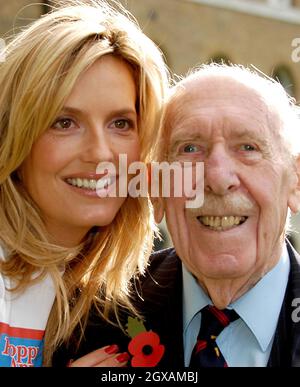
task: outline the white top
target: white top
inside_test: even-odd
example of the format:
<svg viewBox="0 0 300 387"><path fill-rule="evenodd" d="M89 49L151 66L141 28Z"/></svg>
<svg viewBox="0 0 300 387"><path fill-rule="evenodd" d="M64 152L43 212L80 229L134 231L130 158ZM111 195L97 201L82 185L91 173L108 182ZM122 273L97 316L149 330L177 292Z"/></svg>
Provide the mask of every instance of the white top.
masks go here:
<svg viewBox="0 0 300 387"><path fill-rule="evenodd" d="M20 293L12 292L8 290L14 285L11 279L0 275L0 367L38 367L42 366L42 356L44 340L44 334L49 314L55 298L55 289L50 275L45 276L43 280L28 287ZM4 253L0 246L0 259L4 260Z"/></svg>

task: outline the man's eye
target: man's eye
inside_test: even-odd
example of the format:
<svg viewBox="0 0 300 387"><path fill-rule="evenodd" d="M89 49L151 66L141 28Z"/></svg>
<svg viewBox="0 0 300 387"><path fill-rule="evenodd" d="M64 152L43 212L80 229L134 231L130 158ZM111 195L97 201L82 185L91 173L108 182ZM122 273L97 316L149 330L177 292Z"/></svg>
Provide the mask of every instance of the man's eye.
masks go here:
<svg viewBox="0 0 300 387"><path fill-rule="evenodd" d="M199 147L195 145L191 144L187 144L189 145L185 145L183 149L184 152L187 153L194 153L199 151Z"/></svg>
<svg viewBox="0 0 300 387"><path fill-rule="evenodd" d="M255 151L257 150L255 146L248 144L245 144L241 145L240 149L243 151L247 151L248 152Z"/></svg>
<svg viewBox="0 0 300 387"><path fill-rule="evenodd" d="M50 127L56 129L65 130L69 129L74 126L75 126L75 124L73 120L69 118L61 118L57 120L56 120L52 126Z"/></svg>

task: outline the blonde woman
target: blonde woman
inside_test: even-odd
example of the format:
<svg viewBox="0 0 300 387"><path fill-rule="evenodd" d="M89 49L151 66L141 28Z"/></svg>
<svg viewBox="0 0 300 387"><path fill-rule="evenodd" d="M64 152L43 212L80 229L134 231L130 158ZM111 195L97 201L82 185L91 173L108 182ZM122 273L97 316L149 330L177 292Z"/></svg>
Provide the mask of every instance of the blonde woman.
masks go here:
<svg viewBox="0 0 300 387"><path fill-rule="evenodd" d="M0 235L1 242L0 285L1 300L0 317L1 340L0 365L13 367L51 365L52 353L59 344L68 340L76 328L84 328L92 306L107 321L117 314L120 305L134 312L130 299L131 280L144 271L151 248L154 228L148 198L98 197L95 188L98 178L96 167L101 162L111 162L116 166L117 176L108 177L105 189L109 189L113 179L118 181L118 155L127 154L128 163L139 160L148 162L157 132L159 116L168 76L160 51L140 30L136 24L124 10L112 8L104 1L60 1L56 8L36 21L12 40L5 50L6 61L0 65ZM99 350L88 365L124 366L127 356L119 353L116 345Z"/></svg>

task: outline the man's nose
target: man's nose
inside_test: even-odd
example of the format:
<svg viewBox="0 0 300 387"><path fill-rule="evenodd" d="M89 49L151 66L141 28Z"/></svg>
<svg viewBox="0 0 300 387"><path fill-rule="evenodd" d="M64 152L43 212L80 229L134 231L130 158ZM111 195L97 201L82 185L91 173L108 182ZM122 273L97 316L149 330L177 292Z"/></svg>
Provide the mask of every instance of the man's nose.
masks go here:
<svg viewBox="0 0 300 387"><path fill-rule="evenodd" d="M113 148L113 143L110 135L102 128L96 127L98 128L94 128L86 133L85 140L82 151L81 157L84 162L90 163L97 164L102 161L113 161L114 157Z"/></svg>
<svg viewBox="0 0 300 387"><path fill-rule="evenodd" d="M236 168L237 168L235 161L223 144L218 144L213 148L208 156L205 161L204 168L204 179L205 191L213 193L217 195L224 195L238 189L240 185L240 181L237 172Z"/></svg>

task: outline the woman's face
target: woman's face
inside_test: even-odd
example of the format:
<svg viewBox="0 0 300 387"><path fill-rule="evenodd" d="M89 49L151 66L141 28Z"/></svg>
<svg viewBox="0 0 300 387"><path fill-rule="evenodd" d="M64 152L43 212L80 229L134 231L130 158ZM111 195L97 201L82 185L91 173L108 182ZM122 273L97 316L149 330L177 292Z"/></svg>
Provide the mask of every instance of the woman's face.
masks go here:
<svg viewBox="0 0 300 387"><path fill-rule="evenodd" d="M108 225L112 222L125 199L124 197L99 197L96 192L95 183L102 176L96 175L97 165L101 162L112 162L116 167L116 185L118 185L118 164L119 154L126 154L128 164L139 159L140 152L137 123L136 100L136 89L133 75L130 68L124 61L111 55L106 55L97 61L79 77L62 110L49 129L44 132L34 144L30 154L23 164L21 170L22 181L31 196L40 209L48 231L53 238L53 242L65 246L73 246L79 243L91 227Z"/></svg>

